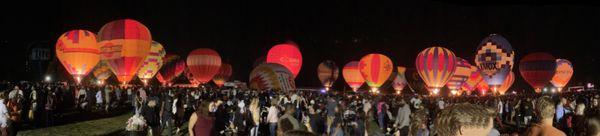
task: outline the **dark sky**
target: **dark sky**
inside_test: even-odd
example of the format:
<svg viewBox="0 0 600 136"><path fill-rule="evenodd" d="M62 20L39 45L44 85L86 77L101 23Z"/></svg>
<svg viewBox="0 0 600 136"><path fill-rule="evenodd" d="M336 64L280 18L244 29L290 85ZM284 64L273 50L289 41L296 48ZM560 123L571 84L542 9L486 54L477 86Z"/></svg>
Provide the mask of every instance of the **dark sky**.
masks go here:
<svg viewBox="0 0 600 136"><path fill-rule="evenodd" d="M18 10L2 9L0 29L4 62L20 64L10 68L2 65L4 71L21 72L22 63L8 57L25 55L25 44L36 41L49 41L53 43L62 33L72 29L86 29L96 33L103 24L118 19L130 18L140 21L150 29L154 40L163 44L168 52L183 55L196 48L213 48L220 53L224 61L233 63L234 79L246 81L255 59L265 55L271 46L284 41L291 40L299 44L304 57L303 67L296 81L299 86L320 86L315 73L318 63L327 59L333 60L341 67L349 61L360 59L363 55L374 52L382 53L391 57L395 65L414 67L414 60L418 52L437 43L452 50L459 56L468 60L472 63L477 45L484 37L492 33L498 33L507 38L516 51L516 64L524 54L538 51L551 53L556 57L571 60L575 68L574 80L577 82L598 81L600 26L600 10L599 6L576 5L467 5L460 3L429 1L408 3L367 0L272 1L250 0L235 1L217 0L207 2L194 0L162 0L158 1L136 0L122 0L118 2L58 2L33 4L25 3L6 6L23 7ZM334 86L346 85L341 78ZM519 75L517 85L524 84ZM518 66L513 70L518 75ZM6 52L6 48L15 51Z"/></svg>

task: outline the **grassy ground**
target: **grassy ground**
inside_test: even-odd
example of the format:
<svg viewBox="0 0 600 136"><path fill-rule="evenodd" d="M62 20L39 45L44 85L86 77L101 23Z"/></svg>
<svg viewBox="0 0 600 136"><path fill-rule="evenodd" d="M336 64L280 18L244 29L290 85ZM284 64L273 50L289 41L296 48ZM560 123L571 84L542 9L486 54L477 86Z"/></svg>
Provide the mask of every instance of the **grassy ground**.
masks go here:
<svg viewBox="0 0 600 136"><path fill-rule="evenodd" d="M95 135L104 135L113 134L119 132L124 131L125 126L127 121L132 115L130 112L129 114L125 114L110 118L100 119L81 122L52 127L30 130L22 131L17 134L20 136L72 136Z"/></svg>

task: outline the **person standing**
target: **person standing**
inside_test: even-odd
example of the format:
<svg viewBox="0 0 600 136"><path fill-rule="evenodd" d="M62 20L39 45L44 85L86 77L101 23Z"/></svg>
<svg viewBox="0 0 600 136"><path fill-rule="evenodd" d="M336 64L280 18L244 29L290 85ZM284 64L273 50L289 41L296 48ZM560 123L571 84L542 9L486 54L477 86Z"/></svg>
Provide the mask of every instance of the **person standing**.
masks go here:
<svg viewBox="0 0 600 136"><path fill-rule="evenodd" d="M0 129L2 136L7 136L8 134L8 122L9 112L6 105L5 104L5 96L4 94L0 94Z"/></svg>
<svg viewBox="0 0 600 136"><path fill-rule="evenodd" d="M560 130L554 127L553 127L555 107L553 103L551 98L547 96L543 96L536 101L535 107L536 107L535 111L536 115L538 115L540 120L539 123L534 124L525 132L525 136L565 136L567 135Z"/></svg>
<svg viewBox="0 0 600 136"><path fill-rule="evenodd" d="M213 125L215 120L215 117L210 116L209 111L208 105L209 105L208 101L202 101L196 110L196 112L192 113L192 114L189 120L188 129L190 136L210 136L214 135Z"/></svg>
<svg viewBox="0 0 600 136"><path fill-rule="evenodd" d="M404 100L401 100L400 103L400 107L398 108L398 112L395 121L394 126L395 126L400 130L400 134L401 136L405 136L409 134L410 117L411 113L410 107L409 107Z"/></svg>
<svg viewBox="0 0 600 136"><path fill-rule="evenodd" d="M279 119L278 118L279 111L277 107L277 101L271 100L271 104L268 110L267 119L267 123L269 124L270 136L275 136L276 134L277 123Z"/></svg>

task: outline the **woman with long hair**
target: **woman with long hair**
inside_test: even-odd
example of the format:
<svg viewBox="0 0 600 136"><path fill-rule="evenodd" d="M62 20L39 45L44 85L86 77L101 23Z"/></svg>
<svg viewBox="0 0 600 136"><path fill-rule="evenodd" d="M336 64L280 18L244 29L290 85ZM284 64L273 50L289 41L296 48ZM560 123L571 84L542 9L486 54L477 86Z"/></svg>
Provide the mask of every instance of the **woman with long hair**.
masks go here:
<svg viewBox="0 0 600 136"><path fill-rule="evenodd" d="M196 112L192 113L192 114L189 121L188 128L190 136L212 136L214 133L212 131L215 118L209 115L209 103L205 101L202 101L196 110Z"/></svg>

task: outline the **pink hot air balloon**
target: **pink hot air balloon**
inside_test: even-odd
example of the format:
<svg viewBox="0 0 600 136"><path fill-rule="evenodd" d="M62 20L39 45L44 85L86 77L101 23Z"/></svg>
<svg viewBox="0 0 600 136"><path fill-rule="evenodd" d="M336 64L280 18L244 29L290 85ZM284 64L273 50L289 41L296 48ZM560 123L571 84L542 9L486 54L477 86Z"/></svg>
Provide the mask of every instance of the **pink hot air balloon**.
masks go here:
<svg viewBox="0 0 600 136"><path fill-rule="evenodd" d="M200 48L192 51L187 58L187 66L190 72L195 80L196 81L202 84L204 84L212 80L213 77L217 74L220 69L221 65L222 64L220 55L215 51L211 49L204 48Z"/></svg>
<svg viewBox="0 0 600 136"><path fill-rule="evenodd" d="M280 44L276 45L270 49L267 55L267 59L266 62L269 63L275 63L280 64L284 66L292 72L295 78L298 74L301 68L302 64L302 55L297 45L296 45L292 43L283 43L285 44Z"/></svg>
<svg viewBox="0 0 600 136"><path fill-rule="evenodd" d="M440 88L442 88L454 73L456 68L456 57L453 52L445 48L441 47L431 47L424 50L418 54L416 61L416 67L420 76L422 77L427 86L433 94L437 94Z"/></svg>

